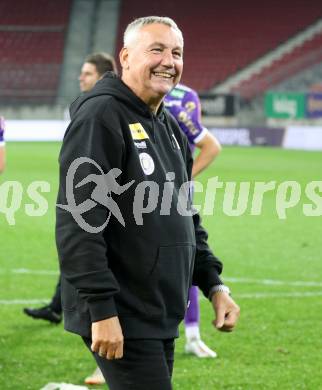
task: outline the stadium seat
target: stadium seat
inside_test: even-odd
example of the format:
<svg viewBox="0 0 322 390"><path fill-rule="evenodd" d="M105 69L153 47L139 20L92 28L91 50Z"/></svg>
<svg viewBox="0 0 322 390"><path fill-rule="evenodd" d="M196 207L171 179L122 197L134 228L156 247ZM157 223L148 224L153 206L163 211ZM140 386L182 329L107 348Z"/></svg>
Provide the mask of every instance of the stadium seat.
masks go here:
<svg viewBox="0 0 322 390"><path fill-rule="evenodd" d="M274 61L270 66L263 68L261 72L255 74L250 78L242 82L235 88L232 91L247 99L250 99L262 93L267 89L272 87L282 81L307 68L322 61L322 33L316 35L311 39L298 46L293 50L283 56L278 60Z"/></svg>
<svg viewBox="0 0 322 390"><path fill-rule="evenodd" d="M142 0L138 2L121 2L120 19L118 33L117 53L121 46L122 32L127 24L136 17L151 15L166 15L172 17L183 31L185 40L185 62L183 78L183 82L200 91L206 90L223 81L240 69L248 65L315 21L321 16L321 8L319 2L307 2L304 6L302 0L288 0L281 2L259 2L255 0L247 0L232 2L215 2L211 0L202 0L196 4L181 0L160 2L148 0Z"/></svg>
<svg viewBox="0 0 322 390"><path fill-rule="evenodd" d="M3 0L0 4L1 23L0 28L0 43L1 49L0 66L1 104L21 102L26 103L52 103L56 97L63 54L65 33L68 22L71 0L58 0L54 2L49 2L44 0L38 1L38 7L30 7L30 1L24 0L15 1Z"/></svg>

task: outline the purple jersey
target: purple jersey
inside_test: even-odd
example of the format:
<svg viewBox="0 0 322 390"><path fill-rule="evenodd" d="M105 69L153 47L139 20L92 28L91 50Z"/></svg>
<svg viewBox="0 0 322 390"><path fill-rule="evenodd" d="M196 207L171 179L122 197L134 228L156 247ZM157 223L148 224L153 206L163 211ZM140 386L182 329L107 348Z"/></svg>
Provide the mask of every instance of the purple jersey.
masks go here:
<svg viewBox="0 0 322 390"><path fill-rule="evenodd" d="M188 139L191 150L193 151L195 144L202 140L202 139L206 134L208 130L201 125L201 110L199 97L194 90L179 83L164 99L165 106L176 119L182 131L184 132Z"/></svg>
<svg viewBox="0 0 322 390"><path fill-rule="evenodd" d="M4 118L2 117L0 117L0 146L4 145L4 135L5 125Z"/></svg>

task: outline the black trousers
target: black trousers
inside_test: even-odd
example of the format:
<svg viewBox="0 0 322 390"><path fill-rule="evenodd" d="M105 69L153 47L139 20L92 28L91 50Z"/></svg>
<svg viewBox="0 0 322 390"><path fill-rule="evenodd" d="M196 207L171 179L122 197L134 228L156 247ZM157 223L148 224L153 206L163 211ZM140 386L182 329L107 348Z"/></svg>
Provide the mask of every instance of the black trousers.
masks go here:
<svg viewBox="0 0 322 390"><path fill-rule="evenodd" d="M96 353L92 353L97 363L101 370L110 390L172 390L171 379L173 369L174 355L174 339L161 340L155 339L144 339L130 340L126 339L124 343L123 359L113 360L109 360L102 358ZM90 351L91 340L87 338L82 338Z"/></svg>

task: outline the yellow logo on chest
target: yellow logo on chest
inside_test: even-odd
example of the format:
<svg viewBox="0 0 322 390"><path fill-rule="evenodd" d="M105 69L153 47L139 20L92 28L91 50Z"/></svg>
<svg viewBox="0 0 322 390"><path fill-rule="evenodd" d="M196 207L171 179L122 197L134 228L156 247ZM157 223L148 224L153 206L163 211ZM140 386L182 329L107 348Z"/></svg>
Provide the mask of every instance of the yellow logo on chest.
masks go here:
<svg viewBox="0 0 322 390"><path fill-rule="evenodd" d="M149 137L147 133L141 124L142 123L132 123L134 124L129 124L129 126L133 140L141 140L148 139Z"/></svg>

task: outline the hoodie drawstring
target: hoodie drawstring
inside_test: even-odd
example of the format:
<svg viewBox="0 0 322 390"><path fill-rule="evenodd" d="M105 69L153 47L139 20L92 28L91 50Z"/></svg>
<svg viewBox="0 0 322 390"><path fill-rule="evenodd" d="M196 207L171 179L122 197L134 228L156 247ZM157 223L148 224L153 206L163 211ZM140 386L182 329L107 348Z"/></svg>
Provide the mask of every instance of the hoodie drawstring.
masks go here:
<svg viewBox="0 0 322 390"><path fill-rule="evenodd" d="M164 114L165 122L165 127L166 125L167 132L171 141L172 145L174 149L180 149L180 147L176 138L175 137L174 133L170 130L170 128L167 116L165 115Z"/></svg>

